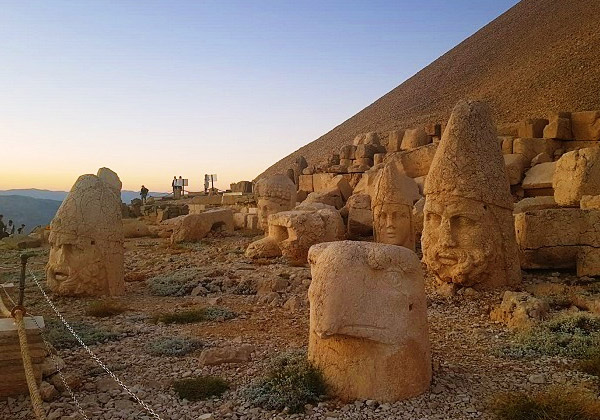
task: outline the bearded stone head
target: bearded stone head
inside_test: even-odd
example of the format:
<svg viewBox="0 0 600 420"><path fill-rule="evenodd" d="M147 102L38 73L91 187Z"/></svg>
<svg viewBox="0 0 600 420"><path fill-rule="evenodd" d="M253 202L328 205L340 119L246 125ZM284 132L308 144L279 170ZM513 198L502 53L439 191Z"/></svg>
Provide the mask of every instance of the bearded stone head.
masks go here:
<svg viewBox="0 0 600 420"><path fill-rule="evenodd" d="M46 272L47 283L51 290L57 294L73 296L86 295L93 296L122 294L124 290L123 270L124 243L120 205L121 201L117 191L116 174L103 167L100 173L101 177L94 175L84 175L79 178L60 207L50 225L49 243L51 247ZM112 182L108 182L103 179L108 173Z"/></svg>

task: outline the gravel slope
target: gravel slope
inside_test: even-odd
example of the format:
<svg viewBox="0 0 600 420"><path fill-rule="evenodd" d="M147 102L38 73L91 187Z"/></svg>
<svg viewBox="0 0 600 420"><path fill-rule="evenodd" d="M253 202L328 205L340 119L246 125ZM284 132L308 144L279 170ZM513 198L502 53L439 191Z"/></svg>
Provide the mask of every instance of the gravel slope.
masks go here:
<svg viewBox="0 0 600 420"><path fill-rule="evenodd" d="M332 152L349 143L356 134L371 131L382 131L447 120L454 104L461 98L484 99L492 105L497 123L514 122L524 118L545 116L550 112L562 110L570 111L600 109L600 31L597 26L600 19L600 3L596 0L524 0L515 6L387 94L329 132L276 163L259 176L284 172L297 155L304 155L311 165L323 161Z"/></svg>

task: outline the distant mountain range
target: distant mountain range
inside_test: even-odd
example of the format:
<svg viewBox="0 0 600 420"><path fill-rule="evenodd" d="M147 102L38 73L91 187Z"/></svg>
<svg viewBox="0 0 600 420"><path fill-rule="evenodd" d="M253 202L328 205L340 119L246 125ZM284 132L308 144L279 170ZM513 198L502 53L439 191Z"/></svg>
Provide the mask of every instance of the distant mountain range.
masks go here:
<svg viewBox="0 0 600 420"><path fill-rule="evenodd" d="M0 190L0 196L5 196L9 195L14 196L24 196L39 199L56 200L62 202L69 192L63 191L54 191L38 189L12 189L10 190ZM133 198L140 198L139 191L121 190L121 198L124 203L129 204ZM150 192L149 195L155 197L161 197L167 195L166 193L154 192Z"/></svg>
<svg viewBox="0 0 600 420"><path fill-rule="evenodd" d="M3 216L3 222L6 226L9 220L13 220L17 228L22 224L25 224L25 232L28 233L35 227L39 225L45 225L49 224L62 202L57 200L36 198L18 195L0 195L0 212Z"/></svg>

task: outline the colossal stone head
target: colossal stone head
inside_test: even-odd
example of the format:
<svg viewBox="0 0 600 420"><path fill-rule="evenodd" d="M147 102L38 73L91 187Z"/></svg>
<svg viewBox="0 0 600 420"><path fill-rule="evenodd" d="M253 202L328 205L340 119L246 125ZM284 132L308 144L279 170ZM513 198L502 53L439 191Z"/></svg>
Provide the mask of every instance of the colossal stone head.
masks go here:
<svg viewBox="0 0 600 420"><path fill-rule="evenodd" d="M381 171L375 184L372 201L371 201L373 213L375 238L376 242L402 246L415 250L415 230L412 218L412 211L413 203L420 198L418 187L414 180L402 173L394 163L388 163Z"/></svg>
<svg viewBox="0 0 600 420"><path fill-rule="evenodd" d="M424 283L420 262L414 252L400 246L365 242L341 241L314 245L309 252L309 261L311 265L312 281L309 289L310 323L309 358L322 369L327 380L341 400L372 399L380 401L395 401L420 394L428 388L431 378L431 365Z"/></svg>
<svg viewBox="0 0 600 420"><path fill-rule="evenodd" d="M502 155L488 107L484 103L461 101L455 107L442 137L425 183L424 226L422 236L423 259L438 280L459 285L486 288L518 283L521 277L512 212L513 201Z"/></svg>
<svg viewBox="0 0 600 420"><path fill-rule="evenodd" d="M258 205L259 227L266 232L268 225L268 216L283 211L291 210L296 205L296 187L293 181L288 177L284 175L275 175L259 180L256 185L256 190Z"/></svg>
<svg viewBox="0 0 600 420"><path fill-rule="evenodd" d="M51 246L46 272L47 282L52 291L61 295L89 295L93 296L122 294L124 290L123 269L123 228L121 214L121 201L116 189L118 176L106 168L102 168L98 176L89 174L80 176L57 212L50 225L49 242Z"/></svg>

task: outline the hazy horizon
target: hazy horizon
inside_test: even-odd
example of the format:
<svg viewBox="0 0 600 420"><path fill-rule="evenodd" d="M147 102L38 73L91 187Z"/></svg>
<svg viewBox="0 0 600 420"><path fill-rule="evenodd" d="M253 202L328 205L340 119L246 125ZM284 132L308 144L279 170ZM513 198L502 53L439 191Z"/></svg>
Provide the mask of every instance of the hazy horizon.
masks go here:
<svg viewBox="0 0 600 420"><path fill-rule="evenodd" d="M3 160L0 169L0 189L33 188L67 192L79 175L107 166L120 175L124 189L136 191L143 184L153 191L169 191L173 175L189 178L191 191L202 190L204 173L218 173L217 186L225 190L231 182L250 180L278 160L342 123L517 3L517 0L442 1L400 1L262 2L258 5L241 1L161 1L79 2L53 1L3 2L0 18L0 88L0 134Z"/></svg>

